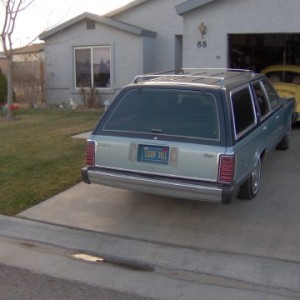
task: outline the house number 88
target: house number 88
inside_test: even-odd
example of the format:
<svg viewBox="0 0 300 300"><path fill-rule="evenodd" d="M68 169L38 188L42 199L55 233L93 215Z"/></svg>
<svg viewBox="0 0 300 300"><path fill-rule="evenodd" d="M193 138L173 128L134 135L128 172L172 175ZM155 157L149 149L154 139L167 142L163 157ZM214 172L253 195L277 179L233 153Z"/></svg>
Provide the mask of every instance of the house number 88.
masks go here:
<svg viewBox="0 0 300 300"><path fill-rule="evenodd" d="M197 43L197 47L200 48L206 48L207 46L207 42L205 41L198 41Z"/></svg>

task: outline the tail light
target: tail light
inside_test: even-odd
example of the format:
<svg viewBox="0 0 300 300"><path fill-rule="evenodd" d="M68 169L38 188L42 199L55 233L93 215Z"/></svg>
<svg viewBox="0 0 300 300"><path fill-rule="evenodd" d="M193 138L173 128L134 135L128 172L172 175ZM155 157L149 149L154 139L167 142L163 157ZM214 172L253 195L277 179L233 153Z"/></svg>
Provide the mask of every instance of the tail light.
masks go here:
<svg viewBox="0 0 300 300"><path fill-rule="evenodd" d="M235 156L231 155L221 155L219 161L219 169L218 182L221 183L229 184L233 181L235 173Z"/></svg>
<svg viewBox="0 0 300 300"><path fill-rule="evenodd" d="M89 141L87 142L86 151L86 165L89 166L93 166L91 167L95 166L95 142L93 141Z"/></svg>

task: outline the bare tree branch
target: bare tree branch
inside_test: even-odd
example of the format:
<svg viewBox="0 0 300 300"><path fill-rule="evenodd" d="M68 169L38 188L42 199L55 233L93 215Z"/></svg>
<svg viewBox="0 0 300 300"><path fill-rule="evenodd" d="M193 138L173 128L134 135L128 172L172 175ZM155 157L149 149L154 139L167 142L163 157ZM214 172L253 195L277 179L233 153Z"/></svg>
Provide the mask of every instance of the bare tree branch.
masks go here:
<svg viewBox="0 0 300 300"><path fill-rule="evenodd" d="M13 97L12 74L13 47L12 36L14 32L17 18L20 12L24 11L30 5L35 1L33 0L1 0L1 2L4 7L4 12L5 12L3 25L0 36L2 45L4 50L4 53L8 60L8 71L7 80L8 86L7 91L8 89L7 102L7 119L12 117L11 113L10 108L12 104Z"/></svg>

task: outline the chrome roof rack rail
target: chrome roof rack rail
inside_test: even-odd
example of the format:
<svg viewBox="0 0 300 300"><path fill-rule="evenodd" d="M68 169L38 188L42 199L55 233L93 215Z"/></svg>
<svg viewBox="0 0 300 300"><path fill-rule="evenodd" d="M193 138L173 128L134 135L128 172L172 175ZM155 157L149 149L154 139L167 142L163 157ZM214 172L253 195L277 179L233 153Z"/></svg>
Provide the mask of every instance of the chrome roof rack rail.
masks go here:
<svg viewBox="0 0 300 300"><path fill-rule="evenodd" d="M185 74L179 75L174 75L158 74L156 75L150 74L146 75L140 75L136 76L133 82L134 83L136 83L151 80L155 81L155 79L160 80L164 78L169 78L171 82L172 81L175 81L182 78L188 78L193 79L190 81L195 81L199 79L215 79L219 81L221 81L225 79L226 78L218 76L214 76L194 75Z"/></svg>
<svg viewBox="0 0 300 300"><path fill-rule="evenodd" d="M248 74L252 77L255 77L255 73L251 70L239 69L217 68L184 68L182 69L172 70L141 75L136 76L133 81L134 84L141 82L150 81L163 81L164 79L168 79L168 82L174 82L189 78L191 83L196 83L197 80L205 79L216 80L215 84L217 84L223 87L225 83L225 80L233 77L238 76L242 73ZM226 77L224 72L234 72L238 73L233 76ZM209 75L208 73L213 71L213 73Z"/></svg>

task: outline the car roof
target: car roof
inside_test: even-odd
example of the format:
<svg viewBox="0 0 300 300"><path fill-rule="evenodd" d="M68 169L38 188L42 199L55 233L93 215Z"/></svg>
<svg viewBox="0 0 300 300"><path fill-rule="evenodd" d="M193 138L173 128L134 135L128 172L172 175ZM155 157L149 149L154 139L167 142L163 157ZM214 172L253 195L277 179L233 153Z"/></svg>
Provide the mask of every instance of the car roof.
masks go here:
<svg viewBox="0 0 300 300"><path fill-rule="evenodd" d="M265 68L261 71L262 74L266 74L270 72L274 72L279 71L283 72L285 71L289 71L293 72L298 73L300 74L300 66L296 65L287 65L281 64L283 65L271 65Z"/></svg>
<svg viewBox="0 0 300 300"><path fill-rule="evenodd" d="M150 85L189 85L193 86L197 85L206 86L212 86L220 88L225 88L233 85L234 86L238 85L239 86L255 79L264 77L264 75L258 74L250 70L238 69L230 69L208 68L183 68L185 69L174 70L162 72L140 75L134 79L133 84Z"/></svg>

